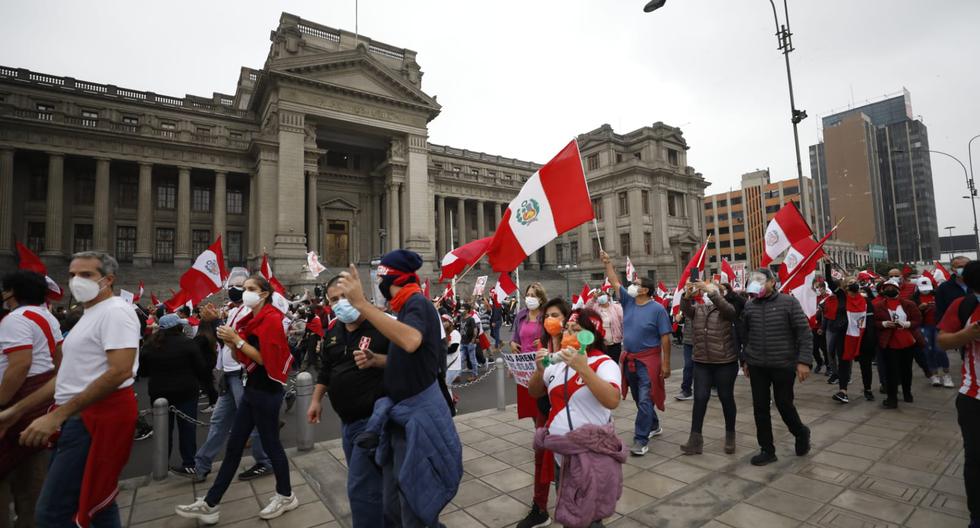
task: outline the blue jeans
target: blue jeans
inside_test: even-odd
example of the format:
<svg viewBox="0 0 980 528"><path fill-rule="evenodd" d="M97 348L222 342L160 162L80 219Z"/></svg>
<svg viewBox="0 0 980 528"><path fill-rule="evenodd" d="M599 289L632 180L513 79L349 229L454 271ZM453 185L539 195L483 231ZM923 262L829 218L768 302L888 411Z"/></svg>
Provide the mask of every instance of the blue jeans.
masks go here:
<svg viewBox="0 0 980 528"><path fill-rule="evenodd" d="M494 323L492 322L490 326L490 335L494 342L494 347L499 347L501 343L500 332L502 321Z"/></svg>
<svg viewBox="0 0 980 528"><path fill-rule="evenodd" d="M469 362L469 365L474 375L478 374L477 368L478 364L476 352L477 346L475 342L470 344L461 344L460 349L464 362Z"/></svg>
<svg viewBox="0 0 980 528"><path fill-rule="evenodd" d="M635 373L626 368L627 383L637 406L637 414L635 424L634 440L641 445L647 445L651 431L657 430L660 425L658 417L651 398L651 381L645 365L639 361L635 361Z"/></svg>
<svg viewBox="0 0 980 528"><path fill-rule="evenodd" d="M225 458L214 481L205 498L206 502L212 506L220 503L222 497L236 474L246 442L253 429L257 430L268 452L276 480L276 491L279 495L288 496L292 494L289 473L289 463L279 437L279 416L285 391L270 392L259 389L250 389L246 387L236 413L227 446Z"/></svg>
<svg viewBox="0 0 980 528"><path fill-rule="evenodd" d="M60 528L75 525L74 519L77 509L86 462L91 441L91 437L79 416L73 416L64 422L55 449L52 453L47 475L36 506L36 526L48 528ZM111 527L121 527L118 505L114 501L92 518L90 526L96 528ZM128 442L132 439L119 439Z"/></svg>
<svg viewBox="0 0 980 528"><path fill-rule="evenodd" d="M384 526L397 526L397 524L385 523L384 509L378 507L383 501L383 476L381 470L370 457L368 451L363 449L354 449L354 439L365 429L368 419L363 419L350 423L342 423L342 444L348 468L347 485L347 492L352 514L352 524L354 528L376 528Z"/></svg>
<svg viewBox="0 0 980 528"><path fill-rule="evenodd" d="M922 325L920 329L926 341L926 345L923 351L930 371L934 375L938 374L941 369L944 372L948 372L950 364L946 351L937 346L936 340L938 331L936 326L928 326Z"/></svg>
<svg viewBox="0 0 980 528"><path fill-rule="evenodd" d="M681 392L687 394L691 394L693 390L693 371L694 367L693 354L693 344L683 344L683 354L684 362L682 379Z"/></svg>
<svg viewBox="0 0 980 528"><path fill-rule="evenodd" d="M208 434L204 443L198 450L195 457L196 470L198 474L206 474L210 472L215 458L226 445L234 420L237 409L241 403L244 388L240 375L229 375L225 372L224 379L227 386L227 391L219 397L212 414ZM251 437L252 453L256 463L271 469L271 463L263 448L258 432L252 430Z"/></svg>
<svg viewBox="0 0 980 528"><path fill-rule="evenodd" d="M173 437L175 425L178 433L178 445L183 467L195 467L196 435L197 433L195 424L178 417L171 411L168 418L168 460L173 448ZM198 402L197 397L183 402L173 402L172 405L181 412L191 417L196 419L198 408L197 406Z"/></svg>

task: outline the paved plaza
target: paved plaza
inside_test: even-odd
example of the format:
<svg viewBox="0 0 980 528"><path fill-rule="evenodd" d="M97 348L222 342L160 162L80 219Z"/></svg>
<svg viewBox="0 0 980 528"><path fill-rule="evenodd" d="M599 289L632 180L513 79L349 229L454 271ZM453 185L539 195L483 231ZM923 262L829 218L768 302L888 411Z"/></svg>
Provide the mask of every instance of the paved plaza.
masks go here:
<svg viewBox="0 0 980 528"><path fill-rule="evenodd" d="M847 406L830 399L835 389L819 374L797 387L797 408L813 432L813 451L804 458L793 454L793 441L778 417L774 416L779 462L758 469L747 462L757 452L748 381L740 376L735 387L738 404L738 451L733 455L723 454L723 418L717 400L712 400L704 428L705 448L701 456L682 456L678 446L687 440L693 402L669 400L666 413L662 413L664 434L650 442L650 453L643 457L630 457L624 467L624 488L615 516L605 522L610 526L777 528L802 526L841 528L932 528L968 525L962 470L962 446L954 408L955 390L931 388L917 371L914 386L915 404L902 404L897 412L880 409L880 401L865 402L857 389ZM444 512L442 520L448 527L511 527L525 515L530 504L533 465L531 420L518 421L513 405L505 411L480 411L455 418L462 442L465 474L457 496ZM325 527L350 526L350 513L346 496L344 458L339 440L319 443L311 452L287 450L292 466L292 482L302 506L269 523L258 519L256 513L274 491L274 479L270 476L250 482L234 482L223 501L221 526ZM148 479L127 480L118 499L125 527L191 527L195 523L173 515L174 505L204 494L213 477L201 486L176 477L142 486ZM635 404L626 400L615 413L616 426L624 442L631 443ZM668 381L668 395L676 394L681 379L677 370ZM958 358L951 358L958 373Z"/></svg>

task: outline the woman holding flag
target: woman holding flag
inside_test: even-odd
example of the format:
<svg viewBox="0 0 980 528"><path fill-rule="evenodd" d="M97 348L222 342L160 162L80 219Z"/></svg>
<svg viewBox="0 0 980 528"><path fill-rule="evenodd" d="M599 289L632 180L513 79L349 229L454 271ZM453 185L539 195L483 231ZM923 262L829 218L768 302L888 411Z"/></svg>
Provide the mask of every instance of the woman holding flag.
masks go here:
<svg viewBox="0 0 980 528"><path fill-rule="evenodd" d="M839 380L839 391L833 395L833 399L843 404L850 403L847 391L851 379L853 362L857 360L860 364L865 398L869 401L873 401L874 397L871 389L872 383L872 360L874 356L874 349L864 346L864 336L866 329L866 318L869 311L873 311L870 300L862 293L857 279L852 277L844 280L845 288L844 303L846 318L846 325L842 341L840 356L837 363L837 373Z"/></svg>

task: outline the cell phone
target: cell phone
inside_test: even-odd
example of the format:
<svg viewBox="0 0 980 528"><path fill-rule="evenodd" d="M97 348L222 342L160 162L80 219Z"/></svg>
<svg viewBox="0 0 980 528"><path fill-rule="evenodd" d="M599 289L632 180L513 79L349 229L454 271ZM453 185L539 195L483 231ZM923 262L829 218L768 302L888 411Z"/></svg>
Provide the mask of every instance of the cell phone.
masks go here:
<svg viewBox="0 0 980 528"><path fill-rule="evenodd" d="M690 280L696 282L700 280L700 272L699 268L693 268L690 272Z"/></svg>

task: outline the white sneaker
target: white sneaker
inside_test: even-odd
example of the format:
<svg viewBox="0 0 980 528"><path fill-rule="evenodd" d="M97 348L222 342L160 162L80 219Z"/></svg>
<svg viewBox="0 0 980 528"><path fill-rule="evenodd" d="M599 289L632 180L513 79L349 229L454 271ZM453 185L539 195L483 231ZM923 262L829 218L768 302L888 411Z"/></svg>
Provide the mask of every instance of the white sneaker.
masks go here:
<svg viewBox="0 0 980 528"><path fill-rule="evenodd" d="M199 520L203 523L209 525L218 524L220 515L220 506L216 504L213 508L207 504L202 496L193 503L186 505L177 505L174 512L180 517Z"/></svg>
<svg viewBox="0 0 980 528"><path fill-rule="evenodd" d="M942 381L939 375L933 375L931 378L931 383L933 387L939 387L942 385Z"/></svg>
<svg viewBox="0 0 980 528"><path fill-rule="evenodd" d="M284 513L297 508L299 504L298 500L294 493L287 497L276 493L270 500L268 505L260 511L259 516L262 519L269 520L280 516Z"/></svg>
<svg viewBox="0 0 980 528"><path fill-rule="evenodd" d="M946 373L943 377L943 387L948 388L954 388L954 383L950 375Z"/></svg>
<svg viewBox="0 0 980 528"><path fill-rule="evenodd" d="M644 456L648 451L648 446L639 444L638 442L635 442L631 448L631 452L633 456Z"/></svg>
<svg viewBox="0 0 980 528"><path fill-rule="evenodd" d="M653 437L661 435L663 432L662 426L658 426L657 430L653 430L649 433L648 438L653 438Z"/></svg>

